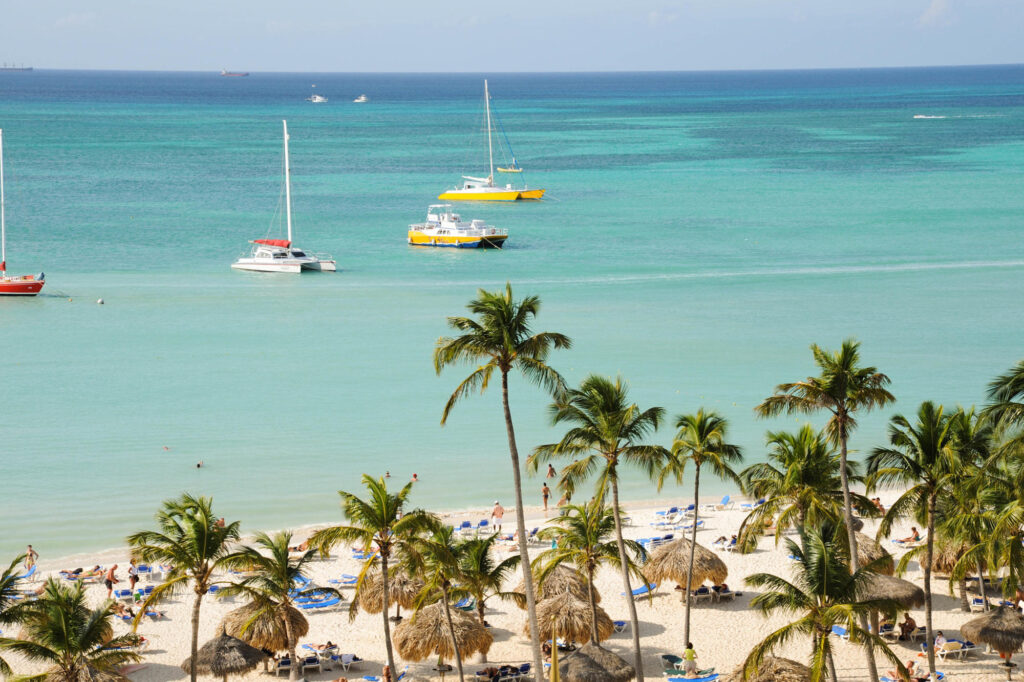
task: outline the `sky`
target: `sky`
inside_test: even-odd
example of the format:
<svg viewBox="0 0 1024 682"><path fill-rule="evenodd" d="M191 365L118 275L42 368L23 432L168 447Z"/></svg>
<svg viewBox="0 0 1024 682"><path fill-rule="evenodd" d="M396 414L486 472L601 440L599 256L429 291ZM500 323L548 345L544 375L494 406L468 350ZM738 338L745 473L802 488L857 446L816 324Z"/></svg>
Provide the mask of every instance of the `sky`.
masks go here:
<svg viewBox="0 0 1024 682"><path fill-rule="evenodd" d="M291 0L160 0L5 0L0 19L0 61L50 68L205 71L218 69L294 72L496 72L783 69L1024 63L1024 1L1020 0L478 0Z"/></svg>

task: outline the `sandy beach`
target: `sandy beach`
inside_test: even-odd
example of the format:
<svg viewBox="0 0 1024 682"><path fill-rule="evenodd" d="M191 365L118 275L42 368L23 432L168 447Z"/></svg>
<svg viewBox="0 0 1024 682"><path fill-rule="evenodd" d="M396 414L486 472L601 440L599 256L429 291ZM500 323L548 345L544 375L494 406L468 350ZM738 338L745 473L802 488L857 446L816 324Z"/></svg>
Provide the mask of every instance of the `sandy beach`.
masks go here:
<svg viewBox="0 0 1024 682"><path fill-rule="evenodd" d="M714 667L717 672L730 672L765 635L785 622L782 616L766 619L748 607L754 593L745 587L743 578L756 572L770 572L789 577L790 565L783 542L777 548L773 537L764 537L752 554L718 552L729 569L728 584L739 593L733 601L694 604L691 638L698 652L700 668ZM360 679L364 675L379 675L385 658L381 616L361 613L351 622L345 609L309 614L310 632L300 643L337 642L342 653L354 653L364 660L347 671L306 671L310 680ZM152 641L141 666L129 676L139 682L165 682L188 678L178 666L188 655L191 593L161 605L167 617L159 621L144 620L138 632ZM638 609L646 678L662 678L661 653L683 653L681 595L670 585L661 585L652 598L640 599ZM495 640L486 659L491 663L521 664L531 659L528 641L522 632L526 614L511 603L490 600L487 615ZM956 680L1003 680L1004 674L996 665L998 657L979 648L963 660L940 661L938 669ZM960 611L959 599L949 595L946 580L934 580L934 626L948 637L957 637L959 625L973 617ZM128 551L124 549L89 555L81 555L40 562L40 574L44 577L61 569L83 565L119 563L120 587L127 587ZM596 579L603 607L614 620L629 620L619 573L604 568ZM698 531L698 543L709 547L718 536L735 534L747 512L736 509L702 515L707 524ZM308 576L321 585L343 573L357 573L360 567L347 550L338 549L332 559L313 562ZM840 642L836 648L837 672L842 680L868 680L861 647ZM643 502L626 505L633 523L625 531L633 539L655 535L649 524L670 504ZM200 643L214 637L223 615L242 604L209 596L203 600ZM614 634L604 645L631 661L629 631ZM804 662L811 643L797 640L780 650L778 654ZM436 660L408 664L415 679L433 679L439 675L431 670ZM895 642L892 646L904 661L918 657L920 643ZM443 515L450 523L487 518L490 511L462 512ZM546 519L540 507L527 509L527 527L541 526ZM106 597L103 585L88 586L89 598L98 604ZM912 562L905 578L920 585L923 577L917 562ZM475 657L466 663L467 676L484 667ZM16 673L31 672L31 667L12 656ZM245 679L268 679L274 675L256 670ZM867 521L864 532L872 536L877 529L877 522ZM908 533L910 524L894 529L894 538ZM924 625L924 610L911 611L918 623ZM516 551L510 542L499 545L502 553ZM898 547L885 540L884 546L898 557ZM305 527L296 533L298 541L314 529ZM510 512L505 518L506 533L515 516ZM879 657L879 669L882 673L891 667ZM545 548L532 545L531 559ZM345 590L344 608L351 599L351 588ZM685 495L679 495L672 504L685 504ZM881 496L887 506L897 495ZM127 625L117 624L117 632L126 631Z"/></svg>

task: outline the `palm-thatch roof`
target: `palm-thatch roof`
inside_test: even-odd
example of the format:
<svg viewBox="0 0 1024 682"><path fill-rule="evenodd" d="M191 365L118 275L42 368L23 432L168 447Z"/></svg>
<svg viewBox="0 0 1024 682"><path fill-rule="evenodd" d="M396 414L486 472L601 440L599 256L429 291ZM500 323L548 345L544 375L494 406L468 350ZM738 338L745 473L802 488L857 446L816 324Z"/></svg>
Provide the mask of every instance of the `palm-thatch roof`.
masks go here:
<svg viewBox="0 0 1024 682"><path fill-rule="evenodd" d="M559 674L562 682L627 682L635 676L635 669L615 653L589 642L579 649L567 655L559 661Z"/></svg>
<svg viewBox="0 0 1024 682"><path fill-rule="evenodd" d="M99 670L91 666L85 666L75 670L73 674L67 674L58 668L52 668L47 671L47 682L130 682L129 678L115 671L111 671Z"/></svg>
<svg viewBox="0 0 1024 682"><path fill-rule="evenodd" d="M590 640L592 632L593 612L588 601L581 600L570 591L550 596L537 603L537 618L541 640L554 639L556 635L574 642L586 642ZM598 640L602 641L609 638L614 630L614 625L609 616L601 607L597 607L597 622ZM524 633L530 637L529 619L524 624Z"/></svg>
<svg viewBox="0 0 1024 682"><path fill-rule="evenodd" d="M1024 616L1015 610L1004 606L1000 606L966 623L960 628L961 633L969 640L989 644L1001 653L1012 653L1018 650L1024 641Z"/></svg>
<svg viewBox="0 0 1024 682"><path fill-rule="evenodd" d="M770 656L766 656L762 661L756 672L748 677L746 682L810 682L811 671L807 666L792 660ZM724 678L722 682L742 682L743 667L739 666L731 673Z"/></svg>
<svg viewBox="0 0 1024 682"><path fill-rule="evenodd" d="M888 575L875 573L869 576L868 581L862 587L857 596L862 600L874 600L889 599L897 602L903 607L908 609L922 607L926 601L923 589L906 580Z"/></svg>
<svg viewBox="0 0 1024 682"><path fill-rule="evenodd" d="M244 673L254 669L266 656L263 652L236 638L228 635L222 630L222 634L206 643L197 651L195 665L196 671L200 674L222 677L226 680L228 675ZM185 673L192 674L193 662L191 655L180 666Z"/></svg>
<svg viewBox="0 0 1024 682"><path fill-rule="evenodd" d="M666 580L674 581L686 588L687 576L689 566L691 545L688 539L682 538L663 545L652 551L643 569L644 576L652 583L660 583ZM724 582L728 574L728 569L722 560L713 552L698 544L694 549L693 585L688 588L693 589L709 581L716 585Z"/></svg>
<svg viewBox="0 0 1024 682"><path fill-rule="evenodd" d="M895 565L891 554L876 541L868 535L861 533L856 533L858 564L863 566L879 559L888 558L875 568L875 571L887 575L893 575L895 571Z"/></svg>
<svg viewBox="0 0 1024 682"><path fill-rule="evenodd" d="M854 517L852 521L852 526L855 532L858 532L862 530L864 526L864 520L858 517ZM777 659L783 661L787 661L790 659Z"/></svg>
<svg viewBox="0 0 1024 682"><path fill-rule="evenodd" d="M257 648L275 652L287 650L288 646L284 617L280 611L273 613L264 613L252 619L263 608L255 602L251 602L228 613L221 622L221 627L227 634L237 638ZM309 623L299 609L289 605L286 613L296 640L306 635L309 630Z"/></svg>
<svg viewBox="0 0 1024 682"><path fill-rule="evenodd" d="M400 656L407 661L418 661L437 656L442 660L454 660L455 654L443 602L437 602L419 609L413 616L397 626L393 633L393 642ZM493 642L493 636L477 619L468 614L456 609L451 609L451 616L461 656L466 657L476 653L486 654Z"/></svg>
<svg viewBox="0 0 1024 682"><path fill-rule="evenodd" d="M933 552L932 571L938 574L947 576L951 574L955 565L962 555L970 549L970 545L966 543L937 540L934 545Z"/></svg>
<svg viewBox="0 0 1024 682"><path fill-rule="evenodd" d="M403 608L411 608L415 605L417 597L424 586L423 582L400 571L389 571L388 580L388 600L389 606L397 606ZM372 614L380 613L383 608L383 585L382 572L378 570L371 570L365 577L356 597L359 607L366 612Z"/></svg>
<svg viewBox="0 0 1024 682"><path fill-rule="evenodd" d="M533 571L533 585L536 598L538 602L550 596L570 591L578 598L582 600L589 600L586 579L573 569L565 565L558 565L546 575L542 584L537 582L538 571ZM525 581L521 580L513 591L525 595ZM599 604L601 600L600 594L595 586L594 590L595 600ZM516 602L524 611L527 607L525 601Z"/></svg>

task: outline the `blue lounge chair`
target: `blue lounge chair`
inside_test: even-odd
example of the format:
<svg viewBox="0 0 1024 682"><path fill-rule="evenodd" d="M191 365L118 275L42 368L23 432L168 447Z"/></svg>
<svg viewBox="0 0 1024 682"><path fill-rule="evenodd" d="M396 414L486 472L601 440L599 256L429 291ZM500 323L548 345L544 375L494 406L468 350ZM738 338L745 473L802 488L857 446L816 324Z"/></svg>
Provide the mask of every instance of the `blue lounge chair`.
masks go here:
<svg viewBox="0 0 1024 682"><path fill-rule="evenodd" d="M838 625L833 625L831 629L831 634L836 636L845 641L849 641L850 637L849 633L847 629Z"/></svg>
<svg viewBox="0 0 1024 682"><path fill-rule="evenodd" d="M710 601L714 599L714 594L710 588L706 586L702 586L691 592L691 597L695 603L702 600L706 600Z"/></svg>
<svg viewBox="0 0 1024 682"><path fill-rule="evenodd" d="M487 519L481 519L476 526L476 531L478 535L481 530L485 530L489 528L489 523Z"/></svg>
<svg viewBox="0 0 1024 682"><path fill-rule="evenodd" d="M751 511L761 506L766 502L766 498L762 497L753 503L745 503L741 504L741 509L745 511Z"/></svg>
<svg viewBox="0 0 1024 682"><path fill-rule="evenodd" d="M614 632L619 633L623 632L627 629L629 622L621 620L613 621Z"/></svg>
<svg viewBox="0 0 1024 682"><path fill-rule="evenodd" d="M714 673L703 677L669 677L667 682L711 682L718 679L721 675L718 673Z"/></svg>
<svg viewBox="0 0 1024 682"><path fill-rule="evenodd" d="M661 516L667 516L678 513L679 509L676 505L666 510L656 512L656 515Z"/></svg>
<svg viewBox="0 0 1024 682"><path fill-rule="evenodd" d="M34 563L26 573L17 576L17 579L22 580L26 580L31 582L35 582L35 576L37 572L37 567Z"/></svg>
<svg viewBox="0 0 1024 682"><path fill-rule="evenodd" d="M357 584L358 580L358 576L347 574L342 574L340 579L331 579L327 581L331 584L342 586L353 586Z"/></svg>
<svg viewBox="0 0 1024 682"><path fill-rule="evenodd" d="M685 530L691 530L694 528L694 524L692 522L688 522L683 524L682 529ZM696 526L698 529L704 526L705 522L702 518L696 521Z"/></svg>
<svg viewBox="0 0 1024 682"><path fill-rule="evenodd" d="M334 597L329 599L323 600L311 601L295 604L298 608L309 611L319 611L331 608L341 603L341 599L338 597Z"/></svg>
<svg viewBox="0 0 1024 682"><path fill-rule="evenodd" d="M124 601L130 603L134 601L132 590L128 589L120 589L114 591L114 596L116 600L120 601Z"/></svg>
<svg viewBox="0 0 1024 682"><path fill-rule="evenodd" d="M648 586L647 584L632 590L632 596L642 596L648 594L652 594L657 587L657 583L653 583ZM625 592L622 592L621 595L625 597Z"/></svg>
<svg viewBox="0 0 1024 682"><path fill-rule="evenodd" d="M731 501L730 495L725 495L719 503L704 504L700 506L700 510L709 512L726 510L732 507L734 505Z"/></svg>

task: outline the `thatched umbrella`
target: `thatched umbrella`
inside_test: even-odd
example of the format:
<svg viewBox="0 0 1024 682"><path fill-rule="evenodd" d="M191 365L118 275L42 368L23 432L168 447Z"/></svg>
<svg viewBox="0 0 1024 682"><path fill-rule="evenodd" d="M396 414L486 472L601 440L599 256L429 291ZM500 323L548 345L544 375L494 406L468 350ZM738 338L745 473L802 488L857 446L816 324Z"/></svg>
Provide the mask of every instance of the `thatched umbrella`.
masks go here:
<svg viewBox="0 0 1024 682"><path fill-rule="evenodd" d="M389 571L388 580L388 602L396 606L396 613L393 620L401 620L400 609L413 607L419 594L423 588L424 583L401 572ZM382 571L375 570L366 574L357 594L358 605L366 612L372 614L379 614L383 608L383 586Z"/></svg>
<svg viewBox="0 0 1024 682"><path fill-rule="evenodd" d="M275 652L287 650L289 646L286 635L284 616L279 613L266 613L252 619L262 607L253 602L243 606L228 613L221 622L222 629L229 635L237 638L257 648ZM309 623L299 609L289 605L287 612L293 634L296 640L306 635L309 630Z"/></svg>
<svg viewBox="0 0 1024 682"><path fill-rule="evenodd" d="M1011 672L1010 659L1013 653L1019 649L1024 641L1024 617L1016 610L1001 605L994 610L989 611L982 616L967 622L959 629L965 638L973 641L985 643L991 646L999 652L1001 657L1006 658L1007 679L1010 679Z"/></svg>
<svg viewBox="0 0 1024 682"><path fill-rule="evenodd" d="M555 635L576 642L589 642L592 632L593 612L588 601L581 600L569 590L547 598L537 603L536 608L541 640L554 639ZM597 607L597 631L599 642L608 639L614 631L614 625L609 616L601 607ZM530 637L529 620L524 623L524 633Z"/></svg>
<svg viewBox="0 0 1024 682"><path fill-rule="evenodd" d="M861 518L855 517L853 519L852 525L855 532L858 532L862 530L864 526L864 522ZM783 661L788 661L788 659L777 659Z"/></svg>
<svg viewBox="0 0 1024 682"><path fill-rule="evenodd" d="M663 545L652 551L643 569L644 576L652 583L660 583L666 580L672 580L691 590L709 581L716 585L724 582L728 574L728 569L722 560L713 552L697 544L694 553L693 585L686 585L690 558L690 541L682 538Z"/></svg>
<svg viewBox="0 0 1024 682"><path fill-rule="evenodd" d="M574 570L564 565L559 565L547 574L542 584L537 582L537 574L534 572L534 591L538 602L550 596L570 591L578 598L585 601L589 601L586 579ZM525 595L525 580L521 580L514 591ZM595 602L600 603L601 597L595 586L594 591ZM519 601L520 608L526 609L526 601Z"/></svg>
<svg viewBox="0 0 1024 682"><path fill-rule="evenodd" d="M195 667L198 673L221 677L226 682L228 675L244 673L254 669L267 656L263 652L234 637L227 635L222 628L221 635L205 643L198 651L196 656ZM185 673L191 674L193 667L193 661L191 655L180 666Z"/></svg>
<svg viewBox="0 0 1024 682"><path fill-rule="evenodd" d="M891 554L886 550L876 541L868 535L861 533L856 533L858 563L862 566L882 558L888 558L888 560L875 567L875 571L887 575L893 575L895 571L895 565Z"/></svg>
<svg viewBox="0 0 1024 682"><path fill-rule="evenodd" d="M393 642L400 656L407 661L418 661L437 656L442 662L455 659L455 653L443 603L437 602L420 609L410 618L396 627L393 633ZM459 610L450 610L460 655L464 658L475 653L486 654L493 642L493 635L477 619Z"/></svg>
<svg viewBox="0 0 1024 682"><path fill-rule="evenodd" d="M789 659L767 656L762 661L756 672L747 678L747 682L810 682L811 671L807 666ZM739 666L722 680L722 682L742 682L743 667Z"/></svg>
<svg viewBox="0 0 1024 682"><path fill-rule="evenodd" d="M74 674L68 675L58 668L52 668L47 671L47 682L131 682L129 678L115 671L105 671L99 670L91 666L86 666L76 670Z"/></svg>
<svg viewBox="0 0 1024 682"><path fill-rule="evenodd" d="M874 600L887 599L898 602L901 606L908 609L922 607L926 601L923 589L906 580L888 575L875 573L870 575L868 581L862 587L857 596L862 600Z"/></svg>
<svg viewBox="0 0 1024 682"><path fill-rule="evenodd" d="M567 655L559 662L558 667L561 682L627 682L635 676L635 669L619 656L610 651L592 643L588 643L579 649Z"/></svg>

